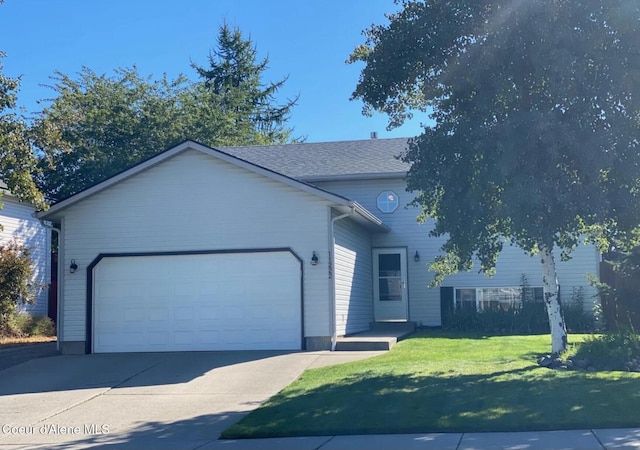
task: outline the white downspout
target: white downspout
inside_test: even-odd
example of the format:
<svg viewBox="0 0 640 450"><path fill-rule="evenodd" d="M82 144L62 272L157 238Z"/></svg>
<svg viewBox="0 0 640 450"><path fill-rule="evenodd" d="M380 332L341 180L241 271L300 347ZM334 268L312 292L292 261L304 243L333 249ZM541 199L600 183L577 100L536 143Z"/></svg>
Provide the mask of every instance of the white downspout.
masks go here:
<svg viewBox="0 0 640 450"><path fill-rule="evenodd" d="M39 220L42 226L57 233L58 239L58 253L57 276L57 303L56 322L57 333L56 348L59 353L60 349L60 345L62 338L62 316L61 312L62 300L62 289L64 269L63 271L64 261L62 255L62 242L61 229L56 227L40 218ZM51 254L47 256L51 259Z"/></svg>
<svg viewBox="0 0 640 450"><path fill-rule="evenodd" d="M331 292L330 324L332 333L331 340L331 351L335 351L337 341L336 306L336 291L335 268L335 242L334 225L336 221L352 216L355 211L355 206L351 205L349 212L335 217L331 219L330 225L331 247L330 251L331 257L331 268L332 272L331 274L332 280L330 292Z"/></svg>

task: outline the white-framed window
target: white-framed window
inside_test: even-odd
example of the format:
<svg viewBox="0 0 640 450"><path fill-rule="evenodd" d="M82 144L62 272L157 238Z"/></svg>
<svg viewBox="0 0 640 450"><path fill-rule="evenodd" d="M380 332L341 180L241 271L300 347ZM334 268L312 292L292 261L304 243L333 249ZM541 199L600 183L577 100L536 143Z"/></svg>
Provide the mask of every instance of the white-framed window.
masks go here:
<svg viewBox="0 0 640 450"><path fill-rule="evenodd" d="M398 208L399 204L399 200L397 195L392 191L384 191L378 195L377 200L377 206L380 211L384 213L392 213Z"/></svg>
<svg viewBox="0 0 640 450"><path fill-rule="evenodd" d="M543 302L543 287L529 287L523 292L523 287L492 287L490 288L454 288L454 308L472 308L476 310L501 309L511 309L521 307L523 301Z"/></svg>

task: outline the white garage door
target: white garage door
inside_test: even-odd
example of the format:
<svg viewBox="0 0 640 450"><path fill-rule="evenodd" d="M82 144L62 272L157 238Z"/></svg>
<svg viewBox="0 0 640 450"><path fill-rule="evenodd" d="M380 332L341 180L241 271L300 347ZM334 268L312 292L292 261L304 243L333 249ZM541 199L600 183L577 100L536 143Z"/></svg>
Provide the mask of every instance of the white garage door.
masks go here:
<svg viewBox="0 0 640 450"><path fill-rule="evenodd" d="M301 348L301 287L299 262L290 252L267 252L259 253L117 257L104 257L93 270L93 351L97 353L110 352L134 352L261 349L288 350Z"/></svg>

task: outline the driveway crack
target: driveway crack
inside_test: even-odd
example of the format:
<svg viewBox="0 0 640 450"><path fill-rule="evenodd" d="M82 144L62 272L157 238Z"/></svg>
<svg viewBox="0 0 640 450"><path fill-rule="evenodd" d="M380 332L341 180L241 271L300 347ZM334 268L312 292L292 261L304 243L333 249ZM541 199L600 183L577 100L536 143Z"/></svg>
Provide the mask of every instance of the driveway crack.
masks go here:
<svg viewBox="0 0 640 450"><path fill-rule="evenodd" d="M59 415L72 409L76 407L86 403L98 397L103 395L112 390L121 386L132 379L158 366L160 362L156 363L134 374L122 381L113 386L111 386L100 392L85 399L75 403L63 409L52 414L37 421L36 424L39 424Z"/></svg>
<svg viewBox="0 0 640 450"><path fill-rule="evenodd" d="M327 440L320 444L315 450L319 450L321 449L336 437L334 436L330 436Z"/></svg>
<svg viewBox="0 0 640 450"><path fill-rule="evenodd" d="M460 449L461 444L464 437L464 434L466 433L461 433L456 448L456 450Z"/></svg>
<svg viewBox="0 0 640 450"><path fill-rule="evenodd" d="M109 388L109 390L117 388L121 386L129 381L134 378L156 367L161 364L161 362L157 362L157 363L152 365L147 368L142 370L139 372L132 375L116 385Z"/></svg>
<svg viewBox="0 0 640 450"><path fill-rule="evenodd" d="M594 429L591 429L589 430L594 437L602 448L603 449L607 449L607 448L603 442L601 440L597 434Z"/></svg>

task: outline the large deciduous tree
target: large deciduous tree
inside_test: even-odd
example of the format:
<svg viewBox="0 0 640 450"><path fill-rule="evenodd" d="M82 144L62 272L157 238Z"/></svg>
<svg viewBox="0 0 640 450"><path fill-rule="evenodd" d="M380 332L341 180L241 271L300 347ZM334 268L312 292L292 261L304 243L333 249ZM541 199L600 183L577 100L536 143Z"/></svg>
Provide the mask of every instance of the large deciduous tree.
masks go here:
<svg viewBox="0 0 640 450"><path fill-rule="evenodd" d="M183 130L187 129L179 98L188 83L183 77L170 81L165 78L156 81L140 76L136 68L118 69L113 76L99 75L85 67L76 79L58 72L54 78L56 84L50 87L58 94L34 122L32 128L36 145L42 152L40 163L42 174L39 184L49 197L55 199L65 198L147 158L184 138Z"/></svg>
<svg viewBox="0 0 640 450"><path fill-rule="evenodd" d="M421 219L435 218L432 236L448 236L441 255L432 264L438 282L448 273L470 269L474 256L479 260L482 271L490 273L505 242L514 243L530 254L540 254L546 304L552 335L552 352L560 352L566 348L566 330L560 304L553 249L560 248L566 256L585 234L609 235L631 229L640 223L640 6L636 0L429 0L423 1L405 0L386 25L373 26L365 32L367 43L355 49L349 61L366 63L352 97L363 100L366 108L388 113L393 128L417 111L429 111L434 123L413 141L403 159L411 164L407 188L417 193L416 203L422 206Z"/></svg>
<svg viewBox="0 0 640 450"><path fill-rule="evenodd" d="M43 198L32 177L36 166L36 158L27 136L27 124L17 109L16 102L20 79L8 77L2 73L2 60L4 53L0 52L0 181L4 182L12 193L20 200L32 203L40 208L44 205Z"/></svg>
<svg viewBox="0 0 640 450"><path fill-rule="evenodd" d="M237 29L232 32L225 24L219 30L218 47L210 55L210 69L194 66L201 78L193 82L182 76L170 81L166 76L158 80L141 76L136 67L115 70L113 75L98 74L85 67L75 78L57 71L52 88L56 95L35 121L32 127L35 143L42 153L40 164L42 173L38 183L50 198L60 200L93 185L185 139L192 139L210 146L220 146L282 143L289 140L291 130L285 126L295 99L281 106L275 106L277 92L285 80L263 86L261 80L267 61L257 62L255 49L250 40L245 40Z"/></svg>

